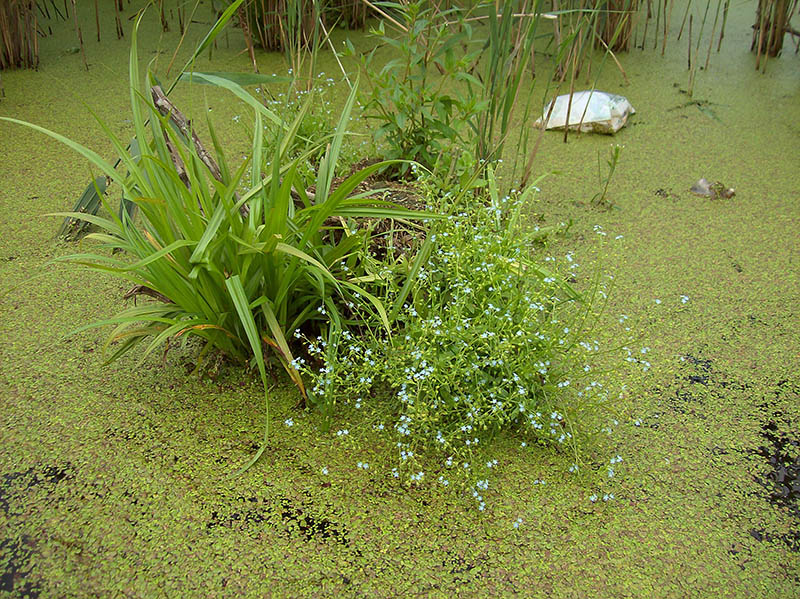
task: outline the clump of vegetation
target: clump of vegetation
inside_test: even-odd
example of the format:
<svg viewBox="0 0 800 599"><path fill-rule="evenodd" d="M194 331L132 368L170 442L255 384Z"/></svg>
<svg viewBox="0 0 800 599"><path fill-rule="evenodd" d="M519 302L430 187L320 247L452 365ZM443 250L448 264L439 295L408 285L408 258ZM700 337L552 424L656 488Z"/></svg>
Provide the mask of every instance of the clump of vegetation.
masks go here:
<svg viewBox="0 0 800 599"><path fill-rule="evenodd" d="M362 69L368 79L370 90L365 102L366 117L378 121L373 135L376 142L385 142L388 146L385 157L417 162L430 169L438 166L446 171L453 160L457 160L461 148L469 146L465 137L469 123L488 107L474 92L482 84L470 73L481 50L461 9L441 10L424 2L417 1L404 6L397 14L402 21L398 25L404 33L398 39L386 32L383 20L372 33L384 44L391 48L396 56L379 69L374 68L375 50L363 60ZM401 174L408 171L409 163L402 163ZM449 22L450 18L459 19L460 27Z"/></svg>
<svg viewBox="0 0 800 599"><path fill-rule="evenodd" d="M529 443L555 446L570 451L576 465L582 461L581 454L614 419L614 403L595 369L600 346L591 336L593 323L605 300L597 282L582 296L567 282L577 266L571 254L559 261L546 255L546 238L567 226L542 228L527 225L522 214L533 198L535 188L500 197L490 169L487 204L465 202L463 197L439 197L439 209L449 217L432 223L420 255L426 257L411 281L411 290L388 335L379 333L359 337L345 330L332 337L309 339L308 350L314 364L302 364L312 402L327 408L347 397L356 408L379 399L389 403L396 420L380 425L394 431L399 463L394 472L419 481L424 474L415 458L428 449L442 455L446 466L462 473L491 438L503 431L516 431ZM432 200L437 191L429 190Z"/></svg>
<svg viewBox="0 0 800 599"><path fill-rule="evenodd" d="M606 162L608 169L605 178L602 177L602 170L600 162L600 154L598 150L598 184L602 189L593 196L591 203L603 206L610 206L614 203L608 201L608 189L618 165L622 150L625 147L618 144L612 144L609 152L609 156Z"/></svg>
<svg viewBox="0 0 800 599"><path fill-rule="evenodd" d="M217 161L199 142L196 134L168 103L150 75L147 84L139 79L135 26L130 61L132 115L137 142L127 147L106 126L102 126L117 150L125 175L91 150L35 125L28 125L72 147L121 188L123 196L135 209L135 216L124 210L118 217L98 189L98 195L110 217L78 213L61 215L86 220L103 230L86 237L101 244L94 251L62 258L121 278L134 285L128 295L147 295L161 301L128 308L113 318L85 326L115 325L105 348L113 347L110 361L148 340L143 357L172 339L199 337L206 343L204 353L214 348L233 358L255 364L263 380L268 413L265 349L269 347L304 395L304 385L294 366L287 333L299 328L320 332L357 324L350 306L358 306L370 325L389 327L387 313L381 302L360 285L360 257L368 231L352 231L344 225L346 217L413 218L420 215L372 198L350 196L353 189L384 164L370 166L346 178L334 189L332 185L348 119L355 101L356 87L347 99L338 124L316 171L313 198L305 191L312 182L304 178L297 164L317 149L313 147L295 159L285 158L309 105L305 104L293 122L280 129L268 172L261 171L264 160L264 119L282 126L282 120L230 78L195 72L191 76L228 89L255 110L251 155L235 171L229 168L209 122ZM238 195L248 165L251 177L245 193Z"/></svg>
<svg viewBox="0 0 800 599"><path fill-rule="evenodd" d="M276 357L308 403L332 418L338 398L385 399L398 418L388 426L395 432L401 471L417 482L425 475L413 458L426 447L437 447L447 456L446 467L458 460L468 465L475 450L501 431L518 430L528 441L568 449L579 465L581 448L606 427L612 414L608 393L594 374L592 362L600 347L588 337L599 305L597 280L582 296L568 282L576 265L569 254L563 263L544 255L543 241L556 230L528 226L522 214L536 191L535 185L503 196L488 161L477 164L466 151L459 154L458 170L473 175L456 193L442 193L441 178L422 175L420 193L433 212L407 211L358 188L368 177L392 163L375 163L343 179L334 180L358 86L354 85L330 134L325 117L310 112L318 93L300 93L277 114L243 88L240 74L185 72L180 78L220 86L253 108L252 152L240 166L231 168L209 122L215 157L203 146L191 124L164 95L150 72L144 81L139 77L136 34L141 15L133 31L130 64L131 102L136 139L128 147L104 126L126 175L91 151L52 132L31 125L77 150L104 174L92 188L109 217L74 212L63 215L89 222L103 230L88 235L100 248L63 259L116 275L134 285L128 296L146 295L159 301L129 308L110 319L84 326L115 325L106 345L112 361L146 341L143 358L169 341L198 337L205 342L203 355L213 349L257 368L264 384L267 419L262 447L246 467L263 452L270 431L265 352ZM460 138L452 118L464 129L481 105L472 93L464 105L428 87L426 71L435 65L458 81L460 69L475 59L468 54L458 59L444 27L429 20L419 3L407 9L410 40L400 43L403 59L381 72L387 78L372 91L380 97L393 85L414 124L397 121L384 132L399 145L398 155L436 161L448 143L456 147ZM379 221L398 223L430 218L425 233L400 256L387 246L377 253L373 244ZM121 186L125 209L115 215L103 194L108 180ZM494 117L505 129L508 112L495 101ZM310 340L303 357L292 337ZM435 122L433 141L419 141ZM418 163L404 162L412 174L421 174ZM385 98L374 102L377 111L386 107ZM405 68L417 74L396 79Z"/></svg>

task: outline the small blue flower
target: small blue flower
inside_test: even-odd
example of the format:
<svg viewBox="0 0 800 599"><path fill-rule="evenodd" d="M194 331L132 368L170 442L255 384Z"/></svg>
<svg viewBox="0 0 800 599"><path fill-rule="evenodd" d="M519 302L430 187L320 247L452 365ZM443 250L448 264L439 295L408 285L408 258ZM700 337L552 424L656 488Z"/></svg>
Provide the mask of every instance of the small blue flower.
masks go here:
<svg viewBox="0 0 800 599"><path fill-rule="evenodd" d="M292 427L294 423L292 418L289 418L284 421L284 422L287 427Z"/></svg>

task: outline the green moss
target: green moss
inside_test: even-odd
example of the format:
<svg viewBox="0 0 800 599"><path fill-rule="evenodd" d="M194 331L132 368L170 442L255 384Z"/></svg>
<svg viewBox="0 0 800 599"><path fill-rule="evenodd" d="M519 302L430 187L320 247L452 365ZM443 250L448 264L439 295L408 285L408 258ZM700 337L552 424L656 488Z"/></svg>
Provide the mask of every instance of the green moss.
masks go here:
<svg viewBox="0 0 800 599"><path fill-rule="evenodd" d="M56 144L4 123L0 127L0 232L0 294L36 274L39 278L0 296L0 431L0 596L39 592L41 597L132 596L457 596L796 596L798 558L780 538L797 532L792 513L767 501L762 427L771 420L789 434L800 429L796 341L800 336L796 222L800 222L795 151L800 105L796 86L798 63L792 54L771 62L766 76L754 73L747 44L749 9L733 16L722 51L698 80L694 98L708 100L719 121L686 103L678 88L686 78L681 50L669 47L667 59L648 51L623 57L632 86L622 88L611 70L600 88L625 93L639 112L614 140L627 146L608 193L617 208L602 212L588 205L597 185L596 156L611 140L602 137L545 135L537 165L541 172L557 169L565 174L544 180L538 210L554 221L572 218L576 223L565 243L589 271L596 260L617 278L607 327L597 333L611 338L618 314L628 314L652 352L653 369L628 383L626 415L614 439L623 459L613 486L614 502L589 502L595 480L569 476L568 459L500 438L495 451L501 465L491 482L485 515L457 490L401 486L388 474L392 448L355 415L345 424L361 435L355 442L320 433L320 417L295 410L296 394L282 382L273 390L276 424L292 416L294 427L279 425L263 460L237 480L225 478L249 457L260 436L262 402L257 382L245 373L224 368L215 381L185 376L195 354L179 348L139 366L132 358L101 367L101 330L65 337L74 327L117 311L125 290L115 281L77 270L41 265L74 249L53 241L56 221L41 214L69 208L88 178L85 165ZM80 55L62 54L74 42L68 25L43 41L42 71L3 73L6 95L0 113L50 126L109 155L111 150L79 102L84 101L117 132L127 135L126 42L111 39L113 22L107 16L103 43L87 42L91 71L83 72ZM208 101L225 138L235 149L234 104L204 88L201 93L179 90L179 104L193 114ZM694 197L687 188L702 176L736 187L734 199L715 201ZM236 31L214 56L216 70L248 69ZM158 30L153 22L141 48L157 48ZM594 224L608 231L607 243L598 250ZM262 71L282 69L262 55ZM175 46L175 33L163 36L161 47ZM356 469L356 461L370 461L369 471Z"/></svg>

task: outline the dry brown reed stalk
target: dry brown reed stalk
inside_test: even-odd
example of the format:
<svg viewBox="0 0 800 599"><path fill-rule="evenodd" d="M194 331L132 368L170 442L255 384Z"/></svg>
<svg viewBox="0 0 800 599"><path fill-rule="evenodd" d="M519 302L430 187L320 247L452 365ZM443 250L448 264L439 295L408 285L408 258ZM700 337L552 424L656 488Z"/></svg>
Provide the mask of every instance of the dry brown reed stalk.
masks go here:
<svg viewBox="0 0 800 599"><path fill-rule="evenodd" d="M159 15L162 28L163 32L169 32L170 29L168 21L166 17L164 6L164 0L158 0L159 11Z"/></svg>
<svg viewBox="0 0 800 599"><path fill-rule="evenodd" d="M242 29L247 49L253 66L254 72L259 73L255 56L253 40L251 35L249 21L244 7L240 6L237 12L241 29Z"/></svg>
<svg viewBox="0 0 800 599"><path fill-rule="evenodd" d="M95 8L96 26L97 38L97 42L100 42L101 40L100 26L99 13L98 0L95 0Z"/></svg>
<svg viewBox="0 0 800 599"><path fill-rule="evenodd" d="M281 11L286 9L282 0L252 0L247 3L245 9L250 32L260 46L269 51L278 51L282 49L282 44L279 25Z"/></svg>
<svg viewBox="0 0 800 599"><path fill-rule="evenodd" d="M35 0L5 0L0 5L0 69L21 68L37 68L39 62L37 33L38 29Z"/></svg>
<svg viewBox="0 0 800 599"><path fill-rule="evenodd" d="M762 66L761 60L764 56L763 66L765 66L768 57L776 57L781 52L786 32L792 30L789 24L791 16L798 6L798 0L759 0L756 15L756 22L753 26L753 34L751 50L757 52L756 69Z"/></svg>
<svg viewBox="0 0 800 599"><path fill-rule="evenodd" d="M120 39L124 39L124 31L121 20L120 15L123 9L122 0L113 0L115 11L115 18L117 38Z"/></svg>
<svg viewBox="0 0 800 599"><path fill-rule="evenodd" d="M283 51L289 48L289 37L301 39L301 45L309 45L314 34L316 20L319 13L317 0L250 0L246 5L245 12L251 35L254 41L267 51ZM289 3L300 2L300 8L299 31L289 31L288 19Z"/></svg>
<svg viewBox="0 0 800 599"><path fill-rule="evenodd" d="M88 64L86 56L83 42L81 29L78 20L77 11L76 0L72 0L72 10L75 30L78 38L80 50L83 60L84 65L87 71L89 70Z"/></svg>
<svg viewBox="0 0 800 599"><path fill-rule="evenodd" d="M612 52L626 51L630 49L633 28L632 17L639 9L639 0L595 0L595 9L601 12L602 20L602 26L600 27L599 38L596 42L596 47L601 48L600 39Z"/></svg>
<svg viewBox="0 0 800 599"><path fill-rule="evenodd" d="M664 0L666 13L666 17L664 21L663 28L663 37L662 42L661 55L664 56L666 47L668 32L668 25L671 20L672 12L672 8L675 0ZM667 2L669 2L668 10L666 10ZM724 21L723 23L723 30L724 28Z"/></svg>

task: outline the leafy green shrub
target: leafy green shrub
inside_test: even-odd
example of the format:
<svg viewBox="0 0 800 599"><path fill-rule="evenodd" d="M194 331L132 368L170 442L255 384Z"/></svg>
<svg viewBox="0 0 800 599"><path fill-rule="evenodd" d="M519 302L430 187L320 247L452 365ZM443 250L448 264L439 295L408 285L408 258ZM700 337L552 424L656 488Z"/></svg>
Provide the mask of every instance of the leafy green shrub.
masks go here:
<svg viewBox="0 0 800 599"><path fill-rule="evenodd" d="M472 462L471 456L499 431L516 430L529 441L558 446L573 453L578 464L580 451L612 418L608 394L591 367L600 346L588 337L596 310L594 288L582 297L567 282L574 261L568 257L561 268L543 254L542 240L555 230L526 226L520 215L536 189L500 198L490 169L488 206L479 204L465 210L463 201L450 206L451 215L431 226L426 244L429 258L412 279L412 291L397 318L392 337L380 334L357 338L345 330L332 338L310 340L309 353L321 361L321 367L303 366L311 382L309 392L316 402L334 402L346 396L359 405L386 394L396 419L393 425L401 469L420 480L415 457L426 447L448 456L445 466Z"/></svg>
<svg viewBox="0 0 800 599"><path fill-rule="evenodd" d="M362 70L368 78L371 88L364 102L366 117L378 121L379 125L374 132L374 139L388 143L387 158L415 161L431 169L438 165L447 171L453 152L458 158L459 146L469 146L464 139L470 121L487 107L473 91L482 85L469 71L481 52L472 39L472 27L463 20L456 26L448 20L464 19L462 9L439 10L421 1L397 7L405 32L397 39L386 32L383 21L371 32L384 44L392 49L397 58L390 59L379 71L374 69L375 51L364 59ZM408 167L405 163L400 170L405 173Z"/></svg>

